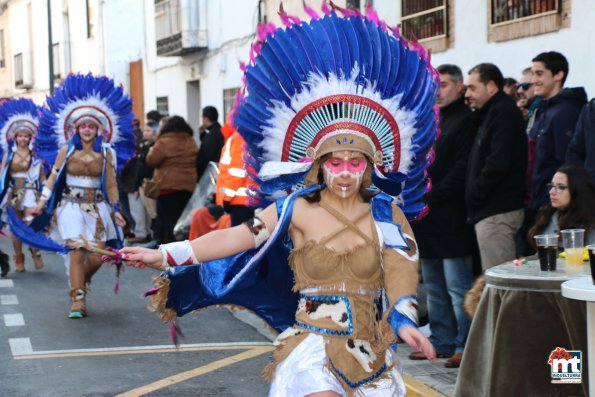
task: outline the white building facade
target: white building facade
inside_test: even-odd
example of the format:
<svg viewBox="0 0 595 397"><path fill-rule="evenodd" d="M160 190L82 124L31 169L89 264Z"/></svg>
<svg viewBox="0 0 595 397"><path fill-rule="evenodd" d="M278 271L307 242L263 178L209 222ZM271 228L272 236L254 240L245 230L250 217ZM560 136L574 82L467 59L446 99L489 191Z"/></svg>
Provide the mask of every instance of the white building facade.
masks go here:
<svg viewBox="0 0 595 397"><path fill-rule="evenodd" d="M432 48L432 65L437 66L443 63L456 63L465 73L478 63L486 62L495 63L506 77L519 78L523 69L532 65L531 61L537 54L547 51L557 51L565 55L571 67L565 86L584 86L590 98L595 96L595 81L590 74L595 64L595 2L590 0L356 0L333 1L341 7L356 7L363 11L370 2L381 18L391 26L401 25L401 31L407 39L412 31L427 48ZM302 18L307 18L302 7L302 0L282 0L285 10ZM281 0L267 0L267 17L279 25L279 19L276 15ZM315 9L320 10L321 0L306 0Z"/></svg>
<svg viewBox="0 0 595 397"><path fill-rule="evenodd" d="M242 74L239 63L247 60L250 48L259 19L259 6L262 1L254 0L157 0L153 2L147 2L145 10L147 54L144 78L145 102L145 111L156 109L164 114L179 115L185 118L195 131L201 122L201 109L208 105L216 107L220 113L219 122L223 124L225 117L231 106L236 90L242 85Z"/></svg>
<svg viewBox="0 0 595 397"><path fill-rule="evenodd" d="M69 73L90 73L109 76L128 90L130 86L128 63L144 58L144 41L143 0L50 0L53 67L53 80L56 85ZM39 104L43 103L50 90L50 68L48 20L48 0L1 0L0 8L0 97L21 96L29 97Z"/></svg>

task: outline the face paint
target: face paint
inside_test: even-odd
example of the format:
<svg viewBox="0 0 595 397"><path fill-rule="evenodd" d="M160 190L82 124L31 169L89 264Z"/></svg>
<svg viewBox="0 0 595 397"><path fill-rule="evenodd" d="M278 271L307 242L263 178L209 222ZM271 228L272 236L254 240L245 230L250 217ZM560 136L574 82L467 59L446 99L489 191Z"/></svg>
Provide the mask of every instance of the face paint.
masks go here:
<svg viewBox="0 0 595 397"><path fill-rule="evenodd" d="M338 192L341 197L345 198L350 195L349 189L354 185L351 194L359 191L367 165L366 159L362 157L343 159L334 157L324 162L322 168L329 187L331 189ZM351 182L354 179L355 183Z"/></svg>

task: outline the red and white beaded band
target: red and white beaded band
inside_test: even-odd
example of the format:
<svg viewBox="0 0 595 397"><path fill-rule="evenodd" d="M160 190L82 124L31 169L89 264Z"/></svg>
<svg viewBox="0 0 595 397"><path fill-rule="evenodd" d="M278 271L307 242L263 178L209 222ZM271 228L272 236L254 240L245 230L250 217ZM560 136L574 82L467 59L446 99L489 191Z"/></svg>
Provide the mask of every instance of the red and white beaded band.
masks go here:
<svg viewBox="0 0 595 397"><path fill-rule="evenodd" d="M199 264L189 240L185 240L185 241L169 243L160 245L159 249L162 254L162 264L164 267L179 266L183 266L195 264Z"/></svg>

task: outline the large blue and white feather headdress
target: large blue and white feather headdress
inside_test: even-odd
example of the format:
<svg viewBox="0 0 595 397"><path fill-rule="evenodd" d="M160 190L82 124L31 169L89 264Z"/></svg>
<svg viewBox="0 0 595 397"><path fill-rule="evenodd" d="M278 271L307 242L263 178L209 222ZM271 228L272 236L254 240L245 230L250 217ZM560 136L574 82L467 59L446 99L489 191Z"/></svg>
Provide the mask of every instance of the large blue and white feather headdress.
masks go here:
<svg viewBox="0 0 595 397"><path fill-rule="evenodd" d="M264 25L259 28L258 39L252 46L250 63L245 69L244 94L237 99L235 125L249 146L249 163L259 173L255 178L260 186L260 193L265 199L273 196L276 190L287 190L303 182L313 164L304 159L317 159L317 150L330 142L337 151L366 142L371 151L375 167L372 178L376 187L395 197L410 220L424 214L427 209L422 199L430 187L426 170L431 161L431 148L437 134L437 111L434 105L439 82L437 73L430 64L428 55L420 44L408 42L400 37L397 29L389 29L369 7L366 16L354 11L340 10L341 16L323 2L323 16L319 15L310 8L304 7L312 18L308 23L280 12L285 28Z"/></svg>
<svg viewBox="0 0 595 397"><path fill-rule="evenodd" d="M0 105L0 159L9 150L17 147L14 144L14 139L17 132L22 131L29 133L32 137L30 146L33 141L37 132L39 123L39 115L41 108L28 98L15 98L6 101Z"/></svg>
<svg viewBox="0 0 595 397"><path fill-rule="evenodd" d="M76 125L85 120L93 120L99 127L99 134L104 145L108 144L114 149L117 159L117 170L120 171L133 155L135 150L133 127L132 99L125 94L121 86L116 86L113 80L104 76L99 76L76 74L70 74L55 91L53 96L47 98L40 121L38 136L35 146L36 154L48 165L53 165L60 147L69 142L76 132Z"/></svg>

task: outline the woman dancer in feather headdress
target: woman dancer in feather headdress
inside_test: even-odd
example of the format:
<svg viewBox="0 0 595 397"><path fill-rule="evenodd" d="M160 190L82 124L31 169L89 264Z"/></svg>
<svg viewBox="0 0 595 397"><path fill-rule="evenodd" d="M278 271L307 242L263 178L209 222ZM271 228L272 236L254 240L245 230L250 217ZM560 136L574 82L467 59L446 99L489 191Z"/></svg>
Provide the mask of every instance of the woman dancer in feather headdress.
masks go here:
<svg viewBox="0 0 595 397"><path fill-rule="evenodd" d="M120 227L126 224L119 210L116 173L134 154L134 137L132 126L131 100L110 78L87 75L69 75L62 84L48 100L41 117L38 137L35 144L36 151L43 160L52 165L50 174L43 188L36 212L41 214L32 221L31 228L38 231L46 228L55 214L56 225L51 225L52 237L62 242L103 247L122 248L122 238ZM71 305L69 318L80 318L87 316L86 288L94 274L102 264L100 255L88 255L81 248L70 251L67 261L69 269Z"/></svg>
<svg viewBox="0 0 595 397"><path fill-rule="evenodd" d="M2 213L0 224L7 222L5 208L10 207L14 209L19 217L27 222L31 220L41 189L41 185L45 179L41 161L34 156L31 149L38 127L40 109L29 99L21 98L7 101L0 106L0 153L2 153L2 168L0 180L0 206ZM25 272L25 257L23 253L21 240L12 234L14 253L15 272ZM36 269L41 269L44 265L40 250L30 247L32 258ZM6 267L2 271L2 278L9 271Z"/></svg>
<svg viewBox="0 0 595 397"><path fill-rule="evenodd" d="M407 219L413 219L426 211L421 199L428 188L425 173L436 131L435 97L438 80L422 48L411 49L370 11L364 16L352 12L345 19L326 9L322 19L309 9L312 19L308 24L280 12L287 29L261 28L251 64L245 70L247 96L239 98L235 123L248 145L249 163L258 173L259 192L263 200L291 189L293 193L278 199L247 224L210 233L195 240L161 245L159 250L130 247L121 251L132 265L165 269L149 293L163 321L174 321L177 316L214 304L240 305L255 311L279 332L272 363L265 369L265 376L272 381L270 396L400 396L406 393L396 356L391 348L397 336L432 359L436 356L432 346L416 327L417 247Z"/></svg>

